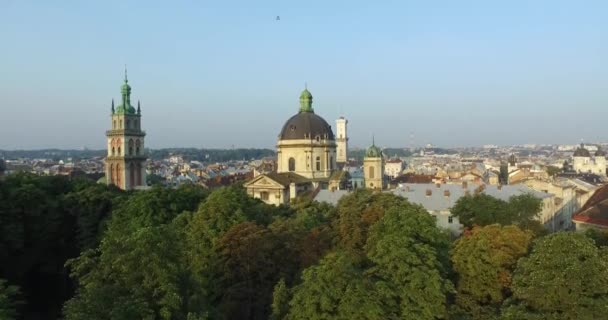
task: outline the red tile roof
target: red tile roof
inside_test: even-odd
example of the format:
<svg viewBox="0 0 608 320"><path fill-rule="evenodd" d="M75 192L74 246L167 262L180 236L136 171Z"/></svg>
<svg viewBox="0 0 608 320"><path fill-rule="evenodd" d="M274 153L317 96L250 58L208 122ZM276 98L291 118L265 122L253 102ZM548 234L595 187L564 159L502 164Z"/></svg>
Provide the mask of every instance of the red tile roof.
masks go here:
<svg viewBox="0 0 608 320"><path fill-rule="evenodd" d="M572 219L575 221L598 225L604 227L608 227L608 185L605 185L596 190L594 193L578 212L574 214Z"/></svg>

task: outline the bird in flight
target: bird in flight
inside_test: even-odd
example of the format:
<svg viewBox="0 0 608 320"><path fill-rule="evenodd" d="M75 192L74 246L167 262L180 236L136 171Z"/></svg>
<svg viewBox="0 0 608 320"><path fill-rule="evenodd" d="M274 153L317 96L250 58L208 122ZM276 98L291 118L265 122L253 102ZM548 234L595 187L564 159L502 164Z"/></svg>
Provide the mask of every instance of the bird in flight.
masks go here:
<svg viewBox="0 0 608 320"><path fill-rule="evenodd" d="M280 21L280 16L276 16L276 21Z"/></svg>

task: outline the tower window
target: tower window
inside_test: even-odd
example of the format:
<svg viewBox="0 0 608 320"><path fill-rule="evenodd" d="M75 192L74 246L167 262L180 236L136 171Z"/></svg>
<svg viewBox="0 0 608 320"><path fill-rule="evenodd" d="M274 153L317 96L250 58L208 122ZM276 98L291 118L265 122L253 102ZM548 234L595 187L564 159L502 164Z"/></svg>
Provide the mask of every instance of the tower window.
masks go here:
<svg viewBox="0 0 608 320"><path fill-rule="evenodd" d="M128 143L129 153L129 155L133 155L134 142L133 139L130 139Z"/></svg>
<svg viewBox="0 0 608 320"><path fill-rule="evenodd" d="M296 170L296 165L295 160L292 156L292 158L289 158L288 163L288 168L290 172L292 172Z"/></svg>
<svg viewBox="0 0 608 320"><path fill-rule="evenodd" d="M116 129L116 120L113 121L113 125L112 129Z"/></svg>
<svg viewBox="0 0 608 320"><path fill-rule="evenodd" d="M111 155L114 156L115 156L115 147L112 147L111 151Z"/></svg>
<svg viewBox="0 0 608 320"><path fill-rule="evenodd" d="M141 146L140 141L138 138L136 141L136 155L140 155L140 148Z"/></svg>
<svg viewBox="0 0 608 320"><path fill-rule="evenodd" d="M320 157L316 157L316 170L319 171L321 170L321 161Z"/></svg>
<svg viewBox="0 0 608 320"><path fill-rule="evenodd" d="M123 124L122 126L123 121L121 119L119 122L119 129L123 129L122 128Z"/></svg>
<svg viewBox="0 0 608 320"><path fill-rule="evenodd" d="M121 153L121 147L118 147L118 154L120 157Z"/></svg>
<svg viewBox="0 0 608 320"><path fill-rule="evenodd" d="M129 129L131 128L131 124L130 120L127 120L126 124L126 128Z"/></svg>
<svg viewBox="0 0 608 320"><path fill-rule="evenodd" d="M333 156L330 157L329 167L330 165L330 170L333 170L334 169L333 162Z"/></svg>
<svg viewBox="0 0 608 320"><path fill-rule="evenodd" d="M375 177L375 168L372 166L370 166L368 171L369 173L369 177L370 179L374 179Z"/></svg>
<svg viewBox="0 0 608 320"><path fill-rule="evenodd" d="M319 142L320 142L320 136L316 136L316 141Z"/></svg>

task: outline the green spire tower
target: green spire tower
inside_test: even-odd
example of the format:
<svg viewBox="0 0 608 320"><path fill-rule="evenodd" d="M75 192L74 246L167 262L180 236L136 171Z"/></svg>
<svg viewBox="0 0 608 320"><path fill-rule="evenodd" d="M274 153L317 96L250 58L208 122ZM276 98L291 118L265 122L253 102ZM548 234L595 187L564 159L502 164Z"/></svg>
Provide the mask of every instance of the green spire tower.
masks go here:
<svg viewBox="0 0 608 320"><path fill-rule="evenodd" d="M305 84L305 88L302 92L299 99L300 99L300 107L299 112L305 112L314 113L314 109L312 108L312 104L313 98L310 92L307 90L307 86Z"/></svg>
<svg viewBox="0 0 608 320"><path fill-rule="evenodd" d="M111 130L106 131L108 153L105 160L106 172L106 180L108 184L112 184L124 190L130 190L146 186L146 156L144 150L144 145L145 133L141 128L141 107L138 100L137 110L131 105L130 100L131 88L128 83L127 72L125 67L125 74L124 83L121 87L122 104L115 108L113 99L112 101Z"/></svg>

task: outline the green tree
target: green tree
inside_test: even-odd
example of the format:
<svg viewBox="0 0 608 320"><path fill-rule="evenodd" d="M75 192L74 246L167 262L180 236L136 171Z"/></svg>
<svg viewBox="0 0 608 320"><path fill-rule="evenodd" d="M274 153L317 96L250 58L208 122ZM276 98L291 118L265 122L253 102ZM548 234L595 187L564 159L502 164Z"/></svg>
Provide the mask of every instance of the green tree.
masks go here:
<svg viewBox="0 0 608 320"><path fill-rule="evenodd" d="M17 315L16 307L19 303L18 304L17 298L19 291L18 287L14 286L7 285L5 280L0 279L0 319L6 320L10 320L17 319L18 313Z"/></svg>
<svg viewBox="0 0 608 320"><path fill-rule="evenodd" d="M282 320L286 316L289 309L288 305L291 298L289 290L283 278L275 285L273 292L273 299L272 306L271 320Z"/></svg>
<svg viewBox="0 0 608 320"><path fill-rule="evenodd" d="M549 319L553 320L570 319L603 319L608 313L608 256L605 250L597 248L593 241L582 234L561 232L538 239L529 257L522 258L518 263L513 279L513 298L505 304L503 315L504 319Z"/></svg>
<svg viewBox="0 0 608 320"><path fill-rule="evenodd" d="M375 193L372 191L364 189L357 189L355 192L342 198L337 205L337 218L335 221L335 228L337 235L338 245L342 248L358 255L363 256L365 252L363 248L367 240L369 228L375 223L382 218L386 210L393 207L408 204L407 200L401 197L388 193Z"/></svg>
<svg viewBox="0 0 608 320"><path fill-rule="evenodd" d="M304 270L301 284L293 288L293 297L289 304L290 308L285 319L304 319L308 320L321 319L385 319L390 315L383 307L383 302L375 289L373 284L356 263L349 253L343 252L329 253L319 264Z"/></svg>
<svg viewBox="0 0 608 320"><path fill-rule="evenodd" d="M457 274L457 290L455 312L467 314L471 319L493 319L499 316L501 306L504 300L510 296L511 292L512 273L519 258L527 254L532 240L532 232L524 231L515 226L490 225L483 227L475 227L456 241L451 251L451 258L454 270Z"/></svg>
<svg viewBox="0 0 608 320"><path fill-rule="evenodd" d="M542 208L542 201L539 199L529 194L525 194L511 197L508 202L490 196L483 193L472 195L468 195L460 198L451 210L452 215L456 216L465 227L470 228L475 225L484 226L492 224L509 225L514 224L526 229L531 229L536 231L540 230L540 225L536 219Z"/></svg>
<svg viewBox="0 0 608 320"><path fill-rule="evenodd" d="M366 272L374 279L377 290L381 295L385 304L399 306L399 318L416 319L446 319L448 297L453 291L453 284L448 280L449 264L449 236L435 227L435 221L423 207L406 204L401 206L390 208L378 222L372 226L366 246L367 257L373 264Z"/></svg>

